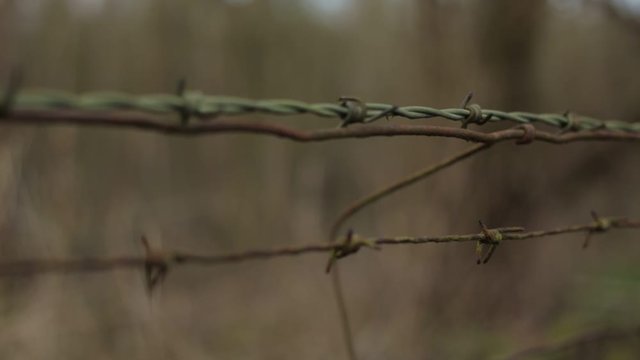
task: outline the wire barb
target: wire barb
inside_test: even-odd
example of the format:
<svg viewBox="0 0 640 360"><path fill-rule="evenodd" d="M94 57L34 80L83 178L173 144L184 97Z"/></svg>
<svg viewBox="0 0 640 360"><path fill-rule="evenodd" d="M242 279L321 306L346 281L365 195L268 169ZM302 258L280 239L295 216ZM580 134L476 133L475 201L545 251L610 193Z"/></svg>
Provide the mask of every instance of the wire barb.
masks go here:
<svg viewBox="0 0 640 360"><path fill-rule="evenodd" d="M181 96L177 94L160 94L132 95L114 92L99 92L79 94L48 90L22 91L14 99L15 110L38 110L53 115L54 111L66 110L81 113L88 117L121 110L152 114L156 117L161 114L174 113L183 106L188 106L193 117L205 119L222 115L235 116L259 113L278 116L308 114L326 118L342 118L342 128L354 123L373 122L382 113L413 120L439 117L468 124L474 123L482 124L489 120L513 122L518 124L539 123L562 129L570 122L566 114L515 112L483 109L469 104L473 94L468 95L460 108L441 109L425 106L408 106L396 107L382 103L365 103L354 97L343 97L339 99L340 104L330 103L310 103L289 99L276 99L256 100L225 96L210 96L197 92L184 92ZM617 133L640 133L640 122L606 121L583 116L573 122L576 132L599 130Z"/></svg>
<svg viewBox="0 0 640 360"><path fill-rule="evenodd" d="M602 233L607 231L611 228L612 224L611 219L607 218L600 217L596 211L592 210L590 214L594 222L591 229L586 233L582 248L585 249L589 246L592 235L596 233Z"/></svg>
<svg viewBox="0 0 640 360"><path fill-rule="evenodd" d="M489 121L492 118L493 114L490 114L485 117L483 115L483 110L479 104L469 104L473 96L473 92L469 92L463 100L461 107L462 108L468 111L468 115L462 120L462 129L467 129L468 125L472 123L482 125Z"/></svg>
<svg viewBox="0 0 640 360"><path fill-rule="evenodd" d="M152 296L153 290L165 280L169 270L169 266L172 259L166 254L152 248L147 238L143 235L141 239L145 252L145 282L148 296Z"/></svg>
<svg viewBox="0 0 640 360"><path fill-rule="evenodd" d="M45 273L76 273L110 271L117 269L133 268L138 269L144 268L148 265L164 267L168 271L171 266L186 265L200 265L207 266L286 257L299 256L316 253L331 253L344 244L329 243L325 242L300 246L271 249L258 249L227 254L221 254L203 255L199 253L180 253L159 251L152 249L144 256L127 256L111 258L59 259L32 259L0 262L0 277L11 276L27 276ZM356 234L352 234L352 241L366 247L381 247L395 245L414 245L430 243L467 242L487 241L486 233L481 233L420 237L382 237L376 238L366 237ZM501 227L490 229L498 231L502 236L501 242L508 241L517 241L576 233L585 233L597 229L597 225L592 222L586 224L566 226L561 228L524 232L522 227ZM608 224L607 231L614 229L640 229L640 219L618 218L607 217Z"/></svg>
<svg viewBox="0 0 640 360"><path fill-rule="evenodd" d="M489 229L482 220L479 220L479 224L483 235L476 243L477 264L486 264L492 257L497 247L503 239L503 233L523 232L525 228L519 227L499 228ZM489 249L485 256L483 253L483 248L484 244L489 244Z"/></svg>
<svg viewBox="0 0 640 360"><path fill-rule="evenodd" d="M347 113L341 117L342 121L339 127L344 128L354 123L362 123L366 120L367 110L366 104L359 99L354 97L343 97L345 96L339 98L342 107L347 108Z"/></svg>
<svg viewBox="0 0 640 360"><path fill-rule="evenodd" d="M519 145L526 145L531 143L535 140L536 136L536 128L531 124L523 124L515 127L514 129L520 129L523 131L523 135L520 139L516 140L516 144Z"/></svg>
<svg viewBox="0 0 640 360"><path fill-rule="evenodd" d="M558 133L563 134L568 132L572 132L579 131L580 129L578 122L574 113L569 110L567 110L563 115L566 121L565 125L561 127Z"/></svg>

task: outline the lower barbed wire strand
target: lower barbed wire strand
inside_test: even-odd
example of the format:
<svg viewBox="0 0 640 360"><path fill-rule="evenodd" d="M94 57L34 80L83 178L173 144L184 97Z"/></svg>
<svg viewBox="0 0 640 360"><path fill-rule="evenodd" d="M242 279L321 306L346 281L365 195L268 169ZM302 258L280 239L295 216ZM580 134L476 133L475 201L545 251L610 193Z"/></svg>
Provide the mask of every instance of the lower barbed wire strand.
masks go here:
<svg viewBox="0 0 640 360"><path fill-rule="evenodd" d="M116 257L69 259L42 259L8 260L0 261L0 276L35 275L45 273L75 273L109 271L120 269L142 268L150 263L159 265L161 262L148 259L144 256L123 256ZM293 257L316 253L328 253L340 248L342 243L325 243L270 249L252 250L226 254L203 255L194 253L182 252L169 252L168 265L174 266L197 265L221 265L256 260L264 260L285 257ZM504 232L502 241L516 241L555 236L565 234L595 232L603 233L618 229L640 229L640 219L616 218L604 218L610 220L610 225L606 230L602 230L596 222L553 229L527 232ZM484 239L482 232L472 234L450 235L435 237L389 237L373 238L360 236L376 245L382 246L391 245L403 245L452 242L471 242Z"/></svg>

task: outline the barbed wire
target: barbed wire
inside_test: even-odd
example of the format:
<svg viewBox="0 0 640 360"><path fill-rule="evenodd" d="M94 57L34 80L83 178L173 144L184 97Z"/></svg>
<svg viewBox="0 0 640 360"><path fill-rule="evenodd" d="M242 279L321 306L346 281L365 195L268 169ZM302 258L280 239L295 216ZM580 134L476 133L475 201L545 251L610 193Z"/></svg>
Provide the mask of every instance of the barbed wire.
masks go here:
<svg viewBox="0 0 640 360"><path fill-rule="evenodd" d="M513 140L521 144L539 141L555 144L562 144L580 141L617 141L640 142L640 132L627 132L611 130L578 131L566 132L551 132L538 129L529 124L521 125L507 129L487 132L444 126L397 124L378 125L374 124L336 128L312 130L304 130L273 123L218 119L214 121L186 125L159 120L155 117L143 114L119 113L102 113L71 110L26 110L16 109L4 116L0 115L0 123L20 125L68 125L117 128L127 128L152 131L170 135L199 136L226 133L247 133L279 137L299 142L317 142L341 139L404 136L419 136L457 138L468 141L491 144Z"/></svg>
<svg viewBox="0 0 640 360"><path fill-rule="evenodd" d="M574 233L602 233L615 229L631 229L640 228L640 219L631 219L620 217L605 217L589 223L567 226L559 228L526 232L520 227L511 227L493 228L489 230L500 234L499 240L487 236L485 232L457 235L413 237L408 236L372 238L350 233L341 241L333 243L321 243L270 249L259 249L216 255L203 255L189 252L153 250L142 256L100 257L77 259L31 259L0 262L0 276L21 276L48 273L102 272L116 269L139 268L147 266L201 265L216 265L277 258L298 256L316 253L329 253L342 250L343 258L353 254L364 247L380 250L383 246L400 245L412 245L432 243L471 242L480 242L484 244L492 244L496 242L522 240Z"/></svg>
<svg viewBox="0 0 640 360"><path fill-rule="evenodd" d="M424 106L397 106L389 104L363 102L356 98L340 98L338 103L309 103L288 99L253 100L235 97L208 96L198 92L185 92L183 83L177 95L134 95L112 92L77 94L50 90L20 91L10 84L4 96L0 97L0 123L20 125L74 125L140 129L171 135L195 136L224 133L249 133L275 136L301 142L385 136L428 136L457 138L484 144L427 169L422 170L354 203L344 211L334 224L330 241L336 240L338 229L356 212L393 192L428 176L495 143L512 140L521 145L537 141L559 144L581 141L640 141L640 123L597 119L567 112L563 114L540 114L482 109L478 104L470 104L470 93L459 108L438 109ZM502 240L519 240L579 232L587 233L583 247L587 246L590 235L616 228L640 228L640 221L621 218L600 218L593 212L594 223L526 233L520 227L490 229L480 222L482 233L427 237L366 238L349 232L342 241L276 249L256 250L218 255L203 255L179 252L164 252L149 248L145 241L146 255L108 258L60 259L32 259L0 263L0 276L36 275L42 273L67 273L105 271L123 268L145 268L148 291L164 279L170 267L187 264L212 265L326 252L330 253L328 270L336 260L352 255L364 247L376 249L388 245L434 243L458 241L476 241L477 263L487 263ZM241 119L220 119L221 116L235 116L252 114L285 116L305 114L341 120L339 128L304 130L267 122L251 122ZM333 282L349 357L356 359L345 303L337 270L332 272ZM462 127L404 124L370 124L381 119L391 117L412 119L444 118L461 123ZM470 124L482 125L488 122L511 122L518 125L511 128L488 132L467 129ZM542 124L561 129L555 132L539 130L532 124ZM178 114L180 121L172 121L165 116ZM489 251L483 252L483 245L489 245Z"/></svg>
<svg viewBox="0 0 640 360"><path fill-rule="evenodd" d="M343 225L353 216L367 207L399 190L426 178L484 150L489 148L492 144L475 145L439 163L420 170L388 185L355 201L341 211L332 226L328 240L331 242L338 241L337 235ZM325 272L331 272L331 276L334 293L340 316L348 358L351 360L357 360L351 332L351 327L346 304L342 289L342 284L338 266L335 264L337 260L350 254L350 251L355 252L360 248L349 249L339 248L334 250L327 263ZM351 241L352 237L349 235L346 241ZM370 244L371 247L375 248L375 244ZM334 268L333 272L330 271Z"/></svg>
<svg viewBox="0 0 640 360"><path fill-rule="evenodd" d="M436 164L420 170L388 185L381 189L367 195L355 201L344 209L338 216L332 225L329 239L334 240L341 227L352 217L366 207L402 189L428 177L478 153L489 148L490 144L482 144L470 147L455 155Z"/></svg>
<svg viewBox="0 0 640 360"><path fill-rule="evenodd" d="M12 96L11 101L7 101L14 110L20 109L102 111L132 111L156 114L178 114L182 117L209 119L221 116L232 116L252 114L262 114L284 116L306 114L327 118L338 118L343 120L345 125L349 123L369 123L383 118L398 117L409 119L425 119L437 117L463 123L465 127L470 123L482 124L488 122L508 121L520 124L539 123L569 131L596 130L605 130L640 133L640 123L615 120L603 120L575 114L569 112L562 114L553 113L509 112L498 110L482 109L478 104L469 104L471 97L467 97L461 107L440 109L426 106L399 106L381 103L366 103L354 98L340 98L339 103L311 103L290 99L277 99L255 100L237 97L221 96L209 96L197 91L187 91L180 95L163 94L135 95L116 92L96 92L81 94L50 90L9 91L6 96Z"/></svg>

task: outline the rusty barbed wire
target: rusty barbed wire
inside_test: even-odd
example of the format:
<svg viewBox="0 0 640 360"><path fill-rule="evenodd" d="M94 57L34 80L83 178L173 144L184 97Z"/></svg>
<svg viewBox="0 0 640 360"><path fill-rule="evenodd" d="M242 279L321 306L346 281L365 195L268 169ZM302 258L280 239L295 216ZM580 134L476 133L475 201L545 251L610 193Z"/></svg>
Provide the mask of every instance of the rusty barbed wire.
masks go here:
<svg viewBox="0 0 640 360"><path fill-rule="evenodd" d="M437 117L459 122L466 128L471 123L482 124L489 122L507 121L519 124L543 124L569 131L580 131L605 130L636 133L640 132L640 123L615 120L603 120L567 112L563 114L551 113L540 114L520 111L511 112L483 109L477 104L469 104L469 94L461 107L440 109L426 106L399 106L381 103L367 103L351 97L341 97L337 103L311 103L290 99L277 99L255 100L237 97L223 96L210 96L197 91L182 91L178 94L157 94L135 95L116 92L96 92L80 94L51 90L31 90L19 91L9 86L5 95L0 98L10 99L11 110L70 110L92 112L132 111L155 114L179 114L184 124L188 117L203 119L209 119L221 116L233 116L255 114L262 114L282 116L306 114L327 118L335 118L342 119L342 125L346 126L353 123L369 123L383 118L398 117L409 119L427 119Z"/></svg>
<svg viewBox="0 0 640 360"><path fill-rule="evenodd" d="M534 141L562 144L578 141L627 141L640 142L640 123L596 119L567 112L563 114L540 114L482 109L478 104L470 104L470 93L459 108L438 109L424 106L400 106L377 103L366 103L354 97L341 97L338 103L309 103L287 99L252 100L243 98L205 95L199 92L187 92L182 83L176 95L131 95L113 92L91 93L77 95L58 91L18 91L16 83L9 85L0 103L0 123L16 125L68 125L139 129L170 135L195 136L226 133L248 133L274 136L301 142L309 142L385 136L428 136L456 138L485 144L477 148L482 149L499 142L515 140L517 144L528 144ZM175 252L160 252L147 248L147 256L73 259L36 259L0 263L0 276L32 275L53 272L63 273L104 271L125 268L141 268L145 270L148 291L165 278L170 266L188 264L212 265L323 252L331 253L328 270L336 260L355 254L362 247L378 248L384 245L434 243L456 241L476 241L477 263L487 263L502 240L518 240L576 232L586 232L585 247L589 235L615 228L639 228L640 221L604 218L594 215L594 223L552 230L525 233L513 228L488 229L481 221L482 233L425 238L408 237L371 239L353 234L342 241L317 245L250 251L221 255L203 255ZM341 119L339 128L304 130L273 123L251 122L241 119L220 119L219 116L235 116L253 114L284 116L306 114L327 118ZM357 211L396 190L432 174L427 168L425 173L417 173L352 205L335 224L330 240L335 240L335 232ZM356 359L346 308L337 271L332 271L333 283L342 322L349 358ZM396 124L371 124L377 120L392 117L415 119L442 118L462 123L460 127ZM518 124L512 128L488 132L467 129L470 124L481 125L489 122L510 122ZM541 124L558 128L555 132L538 129L532 124ZM489 251L485 254L481 248L489 244ZM165 116L176 115L177 120Z"/></svg>
<svg viewBox="0 0 640 360"><path fill-rule="evenodd" d="M352 254L362 247L375 247L382 248L393 245L412 245L432 243L467 242L482 242L488 244L494 243L484 232L470 234L415 237L408 236L371 238L352 233L350 242L346 245L344 242L311 244L293 247L286 247L270 249L257 249L226 254L208 255L176 251L154 251L152 256L146 255L142 256L99 257L76 259L31 259L0 262L0 277L34 275L45 273L76 273L109 271L117 269L137 268L142 269L148 266L163 266L202 265L208 266L285 257L292 257L316 253L330 253L339 250ZM572 233L602 233L615 229L633 229L640 228L640 219L631 219L620 217L607 217L584 224L567 226L559 228L526 232L516 231L518 227L491 228L501 234L501 242L532 239ZM607 227L603 228L602 221L606 221Z"/></svg>
<svg viewBox="0 0 640 360"><path fill-rule="evenodd" d="M372 124L348 127L311 130L304 130L273 123L218 119L211 122L199 122L195 124L185 125L158 120L156 117L145 114L119 113L99 113L83 111L55 110L18 110L12 111L4 117L0 116L0 123L20 125L70 125L115 128L127 128L152 131L170 135L195 136L211 135L225 133L247 133L280 137L303 143L345 139L403 136L419 136L456 138L468 141L489 144L513 140L522 144L538 141L556 144L562 144L580 141L617 141L640 142L640 132L628 132L609 130L577 131L569 132L551 132L537 129L532 126L517 126L512 128L490 132L486 132L446 126L395 124L382 125Z"/></svg>

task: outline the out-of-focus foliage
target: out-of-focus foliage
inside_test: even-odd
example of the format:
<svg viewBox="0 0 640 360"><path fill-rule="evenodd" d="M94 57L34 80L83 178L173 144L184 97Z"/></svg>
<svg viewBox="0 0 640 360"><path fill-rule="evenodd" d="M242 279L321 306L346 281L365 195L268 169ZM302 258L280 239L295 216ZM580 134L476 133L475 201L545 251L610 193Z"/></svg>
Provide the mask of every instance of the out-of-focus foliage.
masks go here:
<svg viewBox="0 0 640 360"><path fill-rule="evenodd" d="M573 111L605 118L638 120L640 21L630 9L602 1L484 0L351 0L320 7L313 0L196 1L11 0L0 2L0 78L18 64L26 74L25 87L48 87L72 91L115 90L138 93L175 91L178 80L186 77L188 88L214 94L334 102L341 94L402 105L457 106L470 89L483 107L540 112ZM0 136L0 255L7 258L142 253L138 238L143 232L158 246L215 252L316 241L326 238L331 221L347 202L466 145L460 141L422 138L352 140L309 145L245 135L184 139L130 131L4 127ZM366 359L479 358L499 356L530 345L563 340L587 329L640 323L637 301L640 284L634 270L640 245L635 234L595 237L587 250L581 251L582 239L571 236L502 246L487 266L476 266L472 245L441 245L366 252L343 261L357 351ZM140 273L120 272L111 274L5 279L0 283L0 357L18 359L151 358L176 359L327 359L344 355L330 284L322 270L326 258L311 257L206 269L182 269L170 274L159 295L148 300ZM470 161L380 203L352 222L357 232L374 235L442 234L475 231L478 218L493 226L522 225L532 229L588 220L591 208L605 215L640 215L637 185L640 180L639 153L633 145L592 143L566 146L501 144ZM599 349L615 358L637 358L637 344ZM304 117L286 120L305 126L326 125L326 121Z"/></svg>

